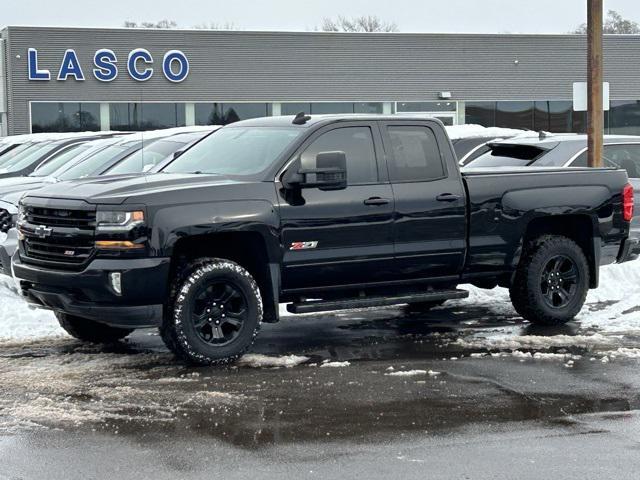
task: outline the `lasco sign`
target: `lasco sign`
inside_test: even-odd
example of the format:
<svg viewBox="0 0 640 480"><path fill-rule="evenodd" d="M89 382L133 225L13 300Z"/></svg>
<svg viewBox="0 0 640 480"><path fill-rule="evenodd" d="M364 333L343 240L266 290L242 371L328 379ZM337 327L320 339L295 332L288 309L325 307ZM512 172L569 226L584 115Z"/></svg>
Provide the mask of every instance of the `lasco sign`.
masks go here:
<svg viewBox="0 0 640 480"><path fill-rule="evenodd" d="M149 50L138 48L129 52L126 63L126 71L132 79L142 82L149 80L154 74L154 60ZM118 59L115 53L109 49L100 49L95 52L91 69L94 77L101 82L110 82L116 79L119 74ZM189 73L189 62L185 54L178 50L170 50L165 53L161 64L163 76L171 82L178 83L184 81ZM78 81L85 81L85 74L75 50L67 49L64 53L56 77L58 81L65 81L71 77ZM34 81L49 81L51 77L51 71L40 66L38 60L38 50L34 48L28 48L28 79Z"/></svg>

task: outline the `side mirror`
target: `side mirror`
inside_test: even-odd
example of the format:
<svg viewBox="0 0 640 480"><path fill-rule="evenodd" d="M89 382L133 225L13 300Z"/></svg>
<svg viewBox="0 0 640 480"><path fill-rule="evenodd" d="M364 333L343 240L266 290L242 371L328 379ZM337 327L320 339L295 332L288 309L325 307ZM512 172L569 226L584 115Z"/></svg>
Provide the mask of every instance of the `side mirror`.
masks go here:
<svg viewBox="0 0 640 480"><path fill-rule="evenodd" d="M332 152L322 152L317 154L316 159L316 168L312 169L307 169L301 168L299 160L295 162L283 178L283 182L286 187L311 188L318 188L322 190L339 190L347 187L347 176L346 153L339 151Z"/></svg>
<svg viewBox="0 0 640 480"><path fill-rule="evenodd" d="M175 159L179 157L183 154L185 150L179 150L173 153L173 159Z"/></svg>

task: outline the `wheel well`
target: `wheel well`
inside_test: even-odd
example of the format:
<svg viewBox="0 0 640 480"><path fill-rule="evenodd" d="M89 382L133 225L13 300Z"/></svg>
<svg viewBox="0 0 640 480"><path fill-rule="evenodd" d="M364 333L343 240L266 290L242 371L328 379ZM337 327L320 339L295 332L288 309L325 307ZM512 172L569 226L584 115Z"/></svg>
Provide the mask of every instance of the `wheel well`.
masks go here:
<svg viewBox="0 0 640 480"><path fill-rule="evenodd" d="M599 262L596 261L594 249L594 229L592 221L590 217L586 215L562 215L558 216L539 217L531 221L527 227L523 240L523 248L531 241L543 235L561 235L571 239L578 244L583 251L588 260L591 283L590 287L593 288L597 287L597 270Z"/></svg>
<svg viewBox="0 0 640 480"><path fill-rule="evenodd" d="M276 302L269 264L267 249L264 239L260 234L252 232L242 232L240 233L227 233L200 235L180 239L174 246L171 265L170 279L174 278L177 271L185 266L190 262L198 258L211 257L227 259L237 263L246 269L256 281L260 289L264 305L264 321L276 321L277 317L278 307Z"/></svg>

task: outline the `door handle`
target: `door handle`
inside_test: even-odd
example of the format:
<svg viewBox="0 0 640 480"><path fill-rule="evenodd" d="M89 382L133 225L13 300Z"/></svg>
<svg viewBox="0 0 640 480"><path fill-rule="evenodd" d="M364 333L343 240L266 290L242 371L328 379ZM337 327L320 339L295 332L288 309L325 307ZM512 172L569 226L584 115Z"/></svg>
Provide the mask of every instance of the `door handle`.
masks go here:
<svg viewBox="0 0 640 480"><path fill-rule="evenodd" d="M363 201L365 205L374 206L379 206L388 205L390 202L390 200L385 198L377 197L372 197Z"/></svg>
<svg viewBox="0 0 640 480"><path fill-rule="evenodd" d="M449 193L443 193L445 194L441 194L436 197L436 200L442 202L455 202L461 199L462 198L458 195L453 194Z"/></svg>

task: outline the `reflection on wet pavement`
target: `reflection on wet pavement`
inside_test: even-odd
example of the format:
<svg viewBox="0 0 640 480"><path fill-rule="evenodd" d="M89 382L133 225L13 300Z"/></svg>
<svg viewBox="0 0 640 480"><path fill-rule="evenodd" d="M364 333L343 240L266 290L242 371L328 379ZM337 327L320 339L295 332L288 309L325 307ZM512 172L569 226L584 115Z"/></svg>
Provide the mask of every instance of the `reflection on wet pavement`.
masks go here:
<svg viewBox="0 0 640 480"><path fill-rule="evenodd" d="M574 324L551 328L533 327L514 315L500 315L481 307L460 308L454 304L420 315L407 315L402 307L285 318L277 325L265 325L252 352L274 358L291 354L309 358L294 368L188 368L174 361L153 331L139 331L126 342L103 347L83 345L69 338L0 343L0 433L53 428L134 436L206 436L246 448L301 441L330 441L336 439L368 441L412 433L442 434L476 426L487 426L517 421L538 421L551 425L570 421L574 414L629 411L639 407L637 364L632 358L640 345L637 335L606 335ZM321 368L326 361L347 362L332 368Z"/></svg>

